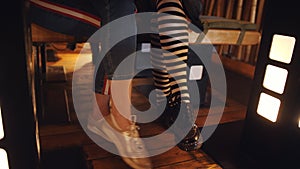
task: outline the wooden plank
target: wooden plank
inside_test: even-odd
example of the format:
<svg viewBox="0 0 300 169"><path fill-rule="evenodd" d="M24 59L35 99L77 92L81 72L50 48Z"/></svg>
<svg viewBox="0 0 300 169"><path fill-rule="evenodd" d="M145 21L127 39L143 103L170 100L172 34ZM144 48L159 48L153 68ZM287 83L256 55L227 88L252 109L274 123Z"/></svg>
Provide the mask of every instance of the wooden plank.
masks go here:
<svg viewBox="0 0 300 169"><path fill-rule="evenodd" d="M41 137L53 135L63 135L67 133L73 133L82 132L82 130L81 126L77 124L78 125L63 124L65 125L44 125L40 126L39 130L39 134Z"/></svg>
<svg viewBox="0 0 300 169"><path fill-rule="evenodd" d="M221 57L221 60L225 69L227 69L233 71L251 79L253 79L254 78L255 66L247 63L236 60L230 59L231 58Z"/></svg>
<svg viewBox="0 0 300 169"><path fill-rule="evenodd" d="M133 169L127 165L122 159L121 157L117 156L110 158L99 159L90 161L90 169Z"/></svg>
<svg viewBox="0 0 300 169"><path fill-rule="evenodd" d="M192 168L195 169L222 169L222 167L220 165L216 164L204 163L206 162L200 163L199 161L193 160L189 160L191 161L186 161L184 162L171 165L167 166L158 167L157 169L189 169L187 168L192 169Z"/></svg>
<svg viewBox="0 0 300 169"><path fill-rule="evenodd" d="M64 66L47 66L46 69L46 82L66 82L67 78L66 75L66 71Z"/></svg>
<svg viewBox="0 0 300 169"><path fill-rule="evenodd" d="M208 12L207 12L209 16L213 14L214 4L215 6L215 0L210 0L210 2L208 2Z"/></svg>
<svg viewBox="0 0 300 169"><path fill-rule="evenodd" d="M217 116L219 118L220 116L216 114L210 114L207 116L198 116L196 120L196 122L199 128L200 127L214 125L222 124L236 121L243 120L245 119L246 115L246 111L231 111L229 112L223 113L220 120L218 121L216 120ZM208 116L210 118L212 119L209 121L207 121Z"/></svg>
<svg viewBox="0 0 300 169"><path fill-rule="evenodd" d="M239 30L235 30L209 29L205 37L205 39L200 43L205 44L228 44L235 45L237 41L241 31ZM39 26L35 24L32 24L32 41L35 42L45 43L50 42L75 42L75 38L72 36L67 35L55 32ZM256 44L260 41L261 35L259 32L255 31L246 31L245 34L244 38L241 44L242 45L252 45ZM200 34L190 34L191 38L193 39L197 38ZM190 43L195 43L195 41L190 41Z"/></svg>
<svg viewBox="0 0 300 169"><path fill-rule="evenodd" d="M261 26L262 16L264 9L265 0L259 0L258 9L257 14L256 23L259 27L258 30L261 30Z"/></svg>
<svg viewBox="0 0 300 169"><path fill-rule="evenodd" d="M221 114L219 113L225 114L229 112L235 111L243 113L244 111L245 113L246 107L242 105L238 105L232 106L225 105L223 112L221 112L222 108L221 106L207 107L200 108L198 112L198 117L205 116L207 116L209 112L210 114L208 115L216 115Z"/></svg>
<svg viewBox="0 0 300 169"><path fill-rule="evenodd" d="M201 34L190 32L189 33L189 42L192 44L207 44L220 45L224 44L229 45L236 45L240 34L242 32L239 30L213 29L209 29L205 36L205 37L201 42L197 42L196 40L200 35ZM246 31L243 39L240 45L255 45L259 43L260 42L261 36L260 32L256 31Z"/></svg>
<svg viewBox="0 0 300 169"><path fill-rule="evenodd" d="M75 146L80 146L86 144L90 144L94 142L87 136L87 134L82 131L79 132L67 133L60 135L52 135L40 137L40 140L41 146L44 151L46 150L50 150L54 149L70 147Z"/></svg>
<svg viewBox="0 0 300 169"><path fill-rule="evenodd" d="M223 56L220 56L215 53L213 53L212 58L212 62L216 64L219 64L219 60L220 59L222 63L222 65L225 69L230 70L237 73L249 78L252 79L254 78L255 69L255 65L247 64L249 63L242 62L238 60L231 59ZM218 59L216 58L220 58Z"/></svg>
<svg viewBox="0 0 300 169"><path fill-rule="evenodd" d="M111 157L117 156L107 151L100 147L96 144L86 144L88 145L83 145L83 150L85 158L87 161L99 159Z"/></svg>
<svg viewBox="0 0 300 169"><path fill-rule="evenodd" d="M170 150L166 152L156 156L151 157L151 159L153 163L154 168L175 168L179 168L179 166L182 166L182 169L185 168L191 168L190 166L188 167L184 164L189 163L189 164L194 163L193 165L200 166L205 166L208 164L217 164L213 160L200 149L196 151L188 152L180 150L178 147L175 147Z"/></svg>
<svg viewBox="0 0 300 169"><path fill-rule="evenodd" d="M221 167L213 161L208 155L201 150L190 152L183 151L176 147L174 147L168 151L159 155L154 156L150 157L151 160L153 164L153 168L180 168L182 169L191 168L191 166L204 167L208 167L212 166L219 169ZM121 158L122 157L117 156L113 156L113 157L104 158L92 160L90 161L91 165L91 168L96 169L111 169L120 168L124 169L128 168L128 167Z"/></svg>
<svg viewBox="0 0 300 169"><path fill-rule="evenodd" d="M48 42L73 42L75 41L75 37L59 33L55 32L32 23L31 25L32 41L33 42L47 43Z"/></svg>
<svg viewBox="0 0 300 169"><path fill-rule="evenodd" d="M44 111L42 117L42 119L40 119L40 123L44 125L61 124L65 124L70 123L68 106L67 105L66 94L65 90L59 87L59 85L52 87L54 86L47 85L47 88L45 85L44 90Z"/></svg>

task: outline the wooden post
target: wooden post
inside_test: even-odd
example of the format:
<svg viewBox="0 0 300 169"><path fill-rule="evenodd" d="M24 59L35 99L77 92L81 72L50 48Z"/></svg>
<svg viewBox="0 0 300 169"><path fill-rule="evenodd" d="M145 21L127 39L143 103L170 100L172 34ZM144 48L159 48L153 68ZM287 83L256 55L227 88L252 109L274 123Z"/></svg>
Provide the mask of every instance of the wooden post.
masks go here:
<svg viewBox="0 0 300 169"><path fill-rule="evenodd" d="M35 62L32 53L32 48L30 36L30 30L28 22L27 14L29 6L28 1L6 1L4 7L10 11L14 11L12 16L1 10L1 20L5 25L0 33L2 41L6 43L1 43L0 72L0 102L4 133L4 138L0 140L0 148L7 152L9 169L38 169L39 165L40 151L38 129L38 122L36 117L35 82ZM4 166L0 166L1 169Z"/></svg>

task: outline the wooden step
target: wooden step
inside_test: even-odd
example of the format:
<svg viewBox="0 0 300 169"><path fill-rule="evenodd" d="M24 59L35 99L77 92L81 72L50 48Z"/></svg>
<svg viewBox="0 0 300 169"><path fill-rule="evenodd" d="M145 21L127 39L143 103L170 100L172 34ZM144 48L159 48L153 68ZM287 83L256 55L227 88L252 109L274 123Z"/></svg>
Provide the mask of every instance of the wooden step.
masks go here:
<svg viewBox="0 0 300 169"><path fill-rule="evenodd" d="M208 164L204 162L202 163L199 162L194 160L191 160L187 161L171 165L159 167L156 168L159 169L186 169L190 168L205 169L222 169L222 167L220 165L212 163L210 165L210 163Z"/></svg>
<svg viewBox="0 0 300 169"><path fill-rule="evenodd" d="M65 67L63 66L47 66L46 69L46 82L66 82L67 80Z"/></svg>
<svg viewBox="0 0 300 169"><path fill-rule="evenodd" d="M43 99L44 112L39 112L43 114L39 117L41 117L40 122L41 125L65 124L66 124L70 122L70 114L68 104L68 99L66 91L62 86L64 85L62 84L45 84L43 88L43 95L44 101Z"/></svg>
<svg viewBox="0 0 300 169"><path fill-rule="evenodd" d="M183 151L176 147L174 147L168 151L159 155L154 156L149 158L153 164L154 168L170 168L174 169L174 168L178 169L195 168L206 168L206 169L210 167L216 169L221 169L221 167L215 162L205 153L201 150L200 150L193 152L189 152ZM122 159L121 157L117 156L109 156L111 157L95 159L89 161L89 169L113 169L120 168L125 169L130 168Z"/></svg>
<svg viewBox="0 0 300 169"><path fill-rule="evenodd" d="M174 139L175 140L174 134L170 133L166 133L162 138L154 140L150 142L146 140L145 144L150 154L160 154L151 157L151 161L153 162L154 168L166 168L172 166L179 168L185 168L190 165L197 167L210 167L221 168L201 150L192 152L188 152L180 150L177 146L172 147L175 145ZM108 152L96 144L83 145L83 151L85 155L89 169L102 169L129 168L120 157ZM156 123L149 123L147 124L141 125L141 137L149 137L161 133L165 130ZM103 145L108 144L112 144L110 143L103 143ZM164 149L167 147L169 149Z"/></svg>
<svg viewBox="0 0 300 169"><path fill-rule="evenodd" d="M87 169L133 169L127 165L122 159L120 156L115 156L111 158L96 159L98 160L96 160L88 161L89 165L89 168Z"/></svg>
<svg viewBox="0 0 300 169"><path fill-rule="evenodd" d="M41 146L43 151L51 150L61 148L66 148L76 146L80 146L93 143L93 142L85 132L84 132L79 124L75 125L62 125L48 126L48 125L40 127L40 140Z"/></svg>

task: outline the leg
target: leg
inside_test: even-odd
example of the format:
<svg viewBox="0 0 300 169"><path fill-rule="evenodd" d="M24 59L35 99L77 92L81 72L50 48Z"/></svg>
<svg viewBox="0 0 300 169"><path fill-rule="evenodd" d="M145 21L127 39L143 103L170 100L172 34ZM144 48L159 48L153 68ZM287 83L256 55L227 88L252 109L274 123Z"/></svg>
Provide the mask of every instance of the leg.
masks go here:
<svg viewBox="0 0 300 169"><path fill-rule="evenodd" d="M169 76L168 72L166 67L164 58L162 54L162 47L160 42L160 38L159 34L151 34L151 63L153 67L152 74L154 82L155 88L161 91L156 93L156 99L157 105L162 105L166 97L168 100L171 95L171 88ZM154 18L150 21L152 21L151 26L153 30L158 29L157 16L158 15L153 15Z"/></svg>
<svg viewBox="0 0 300 169"><path fill-rule="evenodd" d="M99 128L104 134L104 138L105 138L115 144L120 154L125 162L134 168L143 168L147 169L151 168L151 162L146 156L148 154L142 141L139 136L135 122L135 120L131 120L131 117L136 117L131 114L131 81L134 74L135 67L134 66L134 57L128 60L128 56L136 51L136 37L131 37L123 40L112 47L110 47L111 41L112 40L110 36L112 32L108 31L105 38L101 43L101 49L104 51L108 51L100 64L96 57L93 62L100 65L99 69L96 73L95 91L99 93L98 105L105 105L102 109L106 112L108 106L108 113L103 114L110 127L106 123L102 123ZM106 12L102 18L103 24L107 24L112 21L126 15L133 14L135 10L135 6L131 0L109 0L105 1L97 1L99 2L103 2ZM116 31L125 33L129 30L136 30L135 19L128 24L128 25L110 29ZM115 130L110 129L111 126ZM125 62L125 69L123 62Z"/></svg>
<svg viewBox="0 0 300 169"><path fill-rule="evenodd" d="M131 79L124 79L123 77L133 73L134 68L132 64L127 68L133 70L125 70L124 72L118 73L115 72L116 69L123 60L129 55L135 51L136 47L136 42L135 38L129 38L122 41L112 48L107 51L109 51L105 56L99 67L98 73L96 74L97 86L98 104L104 106L105 112L109 109L109 100L112 103L115 97L111 96L114 93L102 92L107 89L102 89L104 81L103 77L105 73L106 78L105 85L107 87L111 85L112 83L118 85L123 82L126 83ZM91 1L97 8L102 20L101 21L102 25L105 25L114 20L127 15L134 13L135 7L131 0L125 0L120 2L115 0L100 0L98 1ZM129 118L131 114L130 110L131 102L125 102L127 103L122 105L122 117L117 111L115 104L112 104L112 108L110 112L115 116L119 124L124 130L130 125ZM95 65L99 64L97 58L99 51L99 46L95 43L90 43L93 51L93 62ZM110 40L110 32L107 32L107 36L103 42L101 42L101 47L104 51L109 48ZM136 29L135 21L133 21L132 25L127 27L127 29ZM121 28L117 29L114 28L115 31L127 31L126 28L124 29ZM129 93L123 94L124 95L131 95L130 91ZM115 92L116 94L120 95L120 92ZM122 76L122 80L117 79ZM120 88L123 88L121 84Z"/></svg>
<svg viewBox="0 0 300 169"><path fill-rule="evenodd" d="M197 127L194 123L194 113L190 106L190 96L188 91L187 78L187 74L188 42L188 25L185 13L179 0L170 0L166 1L162 0L158 0L157 4L158 16L157 20L158 25L159 39L162 50L162 63L155 65L164 65L164 69L160 71L154 71L154 76L157 88L163 89L166 86L168 90L163 91L164 95L167 95L169 99L167 104L167 108L165 113L165 122L167 127L170 127L176 119L180 109L185 110L183 116L186 121L174 132L178 135L183 135L180 128L184 128L191 127L191 129L186 137L179 142L179 147L187 151L196 149L200 147L200 140L199 139L200 133ZM170 14L167 16L162 14Z"/></svg>

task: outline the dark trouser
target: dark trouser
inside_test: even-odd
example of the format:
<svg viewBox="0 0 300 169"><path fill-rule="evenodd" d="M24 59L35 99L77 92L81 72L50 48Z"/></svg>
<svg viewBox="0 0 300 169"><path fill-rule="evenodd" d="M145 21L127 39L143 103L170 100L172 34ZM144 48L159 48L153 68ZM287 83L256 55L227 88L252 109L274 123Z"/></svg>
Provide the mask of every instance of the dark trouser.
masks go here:
<svg viewBox="0 0 300 169"><path fill-rule="evenodd" d="M64 0L53 0L49 1L39 0L40 1L31 0L30 15L32 22L53 31L74 36L79 38L92 36L100 28L100 17L101 19L101 26L105 26L112 21L127 15L134 14L136 9L133 0L92 0L88 1L84 0L74 0L70 1ZM104 93L105 79L127 79L133 76L135 68L134 65L134 61L130 62L126 61L126 69L115 73L118 66L128 55L133 54L136 50L136 37L132 37L124 39L114 46L110 48L111 36L115 31L127 33L128 29L136 31L136 25L135 20L131 20L126 26L115 27L101 38L104 41L94 42L96 41L90 42L93 54L93 61L96 67L95 76L95 92L104 94L108 93ZM78 15L73 15L70 13L74 11L86 17L78 19ZM108 52L104 54L99 54L99 43L101 43L101 49ZM97 22L96 24L97 18L99 22L97 26ZM135 58L133 56L131 60Z"/></svg>
<svg viewBox="0 0 300 169"><path fill-rule="evenodd" d="M95 92L103 94L110 94L105 92L107 90L103 88L108 86L105 79L113 80L124 80L132 78L134 74L135 68L134 64L135 57L130 57L130 61L126 61L126 69L122 69L116 72L116 70L122 61L130 55L135 53L136 49L136 36L124 39L120 39L120 42L113 46L112 44L115 39L112 39L110 36L117 32L122 34L126 34L126 32L131 31L137 32L136 23L135 19L131 19L129 23L124 23L127 25L124 25L120 22L117 27L110 27L112 26L107 24L120 18L134 13L136 9L134 2L131 0L91 0L92 4L98 11L101 16L101 22L102 26L109 27L108 31L104 33L105 37L101 37L102 41L100 42L102 51L107 51L109 52L100 54L101 56L97 57L97 49L99 48L97 42L95 45L94 40L91 44L92 49L94 52L93 57L93 61L96 68L98 68L95 72Z"/></svg>

